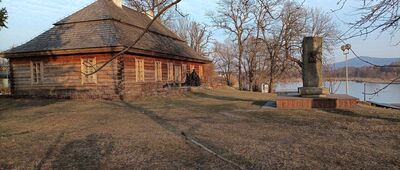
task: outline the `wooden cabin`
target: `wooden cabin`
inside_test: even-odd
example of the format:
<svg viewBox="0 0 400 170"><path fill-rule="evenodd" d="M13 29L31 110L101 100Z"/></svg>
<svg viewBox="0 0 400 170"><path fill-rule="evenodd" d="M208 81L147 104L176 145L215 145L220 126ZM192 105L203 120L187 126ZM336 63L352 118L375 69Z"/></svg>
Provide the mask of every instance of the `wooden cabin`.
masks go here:
<svg viewBox="0 0 400 170"><path fill-rule="evenodd" d="M130 45L140 34L152 19L147 15L122 5L121 0L98 0L92 4L54 24L54 27L22 45L1 53L0 56L9 59L10 67L10 81L12 94L19 96L44 96L68 98L73 97L110 98L124 96L136 96L156 93L164 90L170 84L179 84L184 82L188 72L195 71L199 74L200 78L204 79L203 67L211 61L200 55L189 47L186 42L157 21L151 26L148 33L132 48L121 57L117 58L94 75L86 76L81 72L90 73L107 61L114 55Z"/></svg>

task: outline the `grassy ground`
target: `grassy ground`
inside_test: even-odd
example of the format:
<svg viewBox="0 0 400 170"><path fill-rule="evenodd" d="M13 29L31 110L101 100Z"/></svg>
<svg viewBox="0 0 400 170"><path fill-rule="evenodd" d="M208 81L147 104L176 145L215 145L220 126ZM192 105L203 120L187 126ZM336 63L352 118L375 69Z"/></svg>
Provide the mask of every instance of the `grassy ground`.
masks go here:
<svg viewBox="0 0 400 170"><path fill-rule="evenodd" d="M0 169L75 169L79 168L90 169L200 169L235 169L233 165L223 161L206 151L187 141L181 134L182 132L219 154L248 169L292 168L319 169L398 169L400 165L400 112L363 106L349 110L278 110L261 108L265 101L275 99L273 95L235 91L230 89L200 90L190 95L171 97L154 97L142 99L138 101L83 101L12 99L0 99Z"/></svg>

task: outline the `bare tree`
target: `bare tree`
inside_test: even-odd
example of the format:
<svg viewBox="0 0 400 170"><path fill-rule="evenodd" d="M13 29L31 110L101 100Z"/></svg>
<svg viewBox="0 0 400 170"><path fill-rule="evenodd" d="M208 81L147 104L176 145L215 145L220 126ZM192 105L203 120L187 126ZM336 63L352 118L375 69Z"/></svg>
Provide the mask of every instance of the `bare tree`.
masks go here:
<svg viewBox="0 0 400 170"><path fill-rule="evenodd" d="M237 70L236 68L237 64L237 52L235 44L227 40L223 43L216 42L215 41L212 55L214 65L216 66L218 71L224 78L226 82L226 85L231 86L233 86L233 77L235 74Z"/></svg>
<svg viewBox="0 0 400 170"><path fill-rule="evenodd" d="M267 73L269 88L269 92L274 92L273 88L275 83L280 76L285 73L286 70L291 67L294 67L293 61L299 65L302 66L301 60L296 59L300 57L294 57L294 55L301 53L300 49L301 49L300 43L303 36L306 30L306 11L298 4L292 1L286 1L283 5L280 11L277 10L278 18L269 24L260 25L258 28L261 31L262 39L266 47L266 61L268 62L266 71Z"/></svg>
<svg viewBox="0 0 400 170"><path fill-rule="evenodd" d="M8 15L6 8L1 8L0 11L0 31L3 27L7 28L6 23L7 23ZM0 1L1 3L1 0Z"/></svg>
<svg viewBox="0 0 400 170"><path fill-rule="evenodd" d="M215 27L219 28L224 30L232 36L237 45L238 51L238 75L239 89L243 89L242 84L242 74L243 56L244 52L245 42L249 37L252 31L251 22L253 19L251 14L252 8L254 3L253 0L220 0L218 3L217 13L211 13L210 17Z"/></svg>
<svg viewBox="0 0 400 170"><path fill-rule="evenodd" d="M125 0L128 6L138 11L145 13L151 17L153 17L159 13L159 12L169 4L173 2L173 0ZM165 25L169 27L179 18L182 16L186 16L179 10L177 5L174 6L175 9L166 11L160 15L159 19L158 20Z"/></svg>
<svg viewBox="0 0 400 170"><path fill-rule="evenodd" d="M211 31L207 30L207 25L198 23L189 19L186 14L183 14L176 5L174 10L169 10L161 15L159 21L172 30L176 33L183 39L187 41L188 45L192 48L197 52L206 57L209 53L208 49L209 47L212 34ZM146 13L151 16L157 14L160 9L164 8L166 4L170 3L173 0L126 0L127 4L136 10Z"/></svg>
<svg viewBox="0 0 400 170"><path fill-rule="evenodd" d="M176 22L175 22L171 25L171 29L183 39L187 41L188 45L196 51L204 56L208 56L210 52L209 49L209 45L210 47L212 32L207 29L208 27L207 25L198 23L194 21L192 21L186 17L182 17Z"/></svg>
<svg viewBox="0 0 400 170"><path fill-rule="evenodd" d="M253 31L250 37L246 42L246 53L244 56L244 70L247 76L246 78L248 82L249 90L252 91L256 90L256 86L255 82L261 78L263 73L263 68L265 68L265 60L264 58L266 53L263 53L263 49L265 49L262 39L262 33L266 31L269 24L275 19L272 13L275 7L279 4L279 0L274 1L268 0L257 0L253 5L251 12L254 18L253 21L254 26Z"/></svg>
<svg viewBox="0 0 400 170"><path fill-rule="evenodd" d="M307 36L314 36L323 37L323 42L324 52L327 54L332 54L334 50L334 48L339 42L340 41L336 38L340 35L340 31L337 29L338 27L333 21L331 17L326 13L322 12L320 9L316 8L310 8L312 9L308 9L307 14Z"/></svg>
<svg viewBox="0 0 400 170"><path fill-rule="evenodd" d="M89 76L95 74L101 70L109 64L114 60L121 57L128 51L133 47L148 33L150 28L156 20L158 20L159 17L171 8L175 6L180 2L183 0L175 0L170 3L166 4L159 4L161 5L165 5L165 7L161 8L159 8L159 12L153 18L146 26L139 36L127 47L118 53L114 55L108 60L98 67L92 72L90 73L86 73L79 71L82 74L86 76Z"/></svg>
<svg viewBox="0 0 400 170"><path fill-rule="evenodd" d="M348 23L351 27L346 33L348 38L359 36L366 36L373 32L388 32L394 37L399 38L397 33L400 29L399 25L400 17L400 0L359 0L361 7L356 9L360 16L356 21ZM340 7L338 10L342 9L346 4L348 0L337 0ZM395 40L397 41L396 45L400 45L400 40Z"/></svg>
<svg viewBox="0 0 400 170"><path fill-rule="evenodd" d="M247 77L245 77L245 81L246 79L248 83L248 87L250 91L254 91L254 84L256 73L255 73L257 69L259 62L257 62L257 58L259 57L259 53L260 49L258 49L259 46L256 38L254 37L250 37L246 43L245 49L245 53L243 56L243 67L245 74L246 72Z"/></svg>
<svg viewBox="0 0 400 170"><path fill-rule="evenodd" d="M290 72L294 68L300 71L302 64L301 58L302 52L302 39L306 36L320 36L324 38L324 46L327 52L331 52L336 43L335 39L338 32L330 17L317 9L307 9L302 4L292 1L284 1L280 11L274 12L271 8L263 15L259 12L256 14L262 18L257 23L257 36L261 35L259 39L261 38L266 48L260 48L266 50L265 55L267 63L263 66L267 66L265 71L268 73L269 91L273 93L273 88L276 81L290 70ZM265 20L266 16L270 16L268 20ZM271 20L275 18L274 15L277 15L276 20ZM275 7L279 5L274 4Z"/></svg>
<svg viewBox="0 0 400 170"><path fill-rule="evenodd" d="M382 0L378 1L374 0L359 0L361 7L357 8L357 10L360 16L358 19L353 22L347 23L350 27L343 35L337 38L344 44L347 44L346 39L362 36L367 36L374 32L381 32L379 33L389 32L392 40L395 38L399 38L398 33L400 29L399 25L400 17L399 11L400 7L400 0ZM352 49L350 51L360 60L370 65L378 68L393 67L400 67L399 65L392 65L384 66L372 63L363 59ZM367 95L375 96L391 85L400 80L400 76L396 77L392 81L382 88L371 93L364 93ZM345 5L346 7L347 0L338 0L339 9L333 10L331 11L335 12L341 10ZM394 40L396 41L395 45L400 45L400 40Z"/></svg>

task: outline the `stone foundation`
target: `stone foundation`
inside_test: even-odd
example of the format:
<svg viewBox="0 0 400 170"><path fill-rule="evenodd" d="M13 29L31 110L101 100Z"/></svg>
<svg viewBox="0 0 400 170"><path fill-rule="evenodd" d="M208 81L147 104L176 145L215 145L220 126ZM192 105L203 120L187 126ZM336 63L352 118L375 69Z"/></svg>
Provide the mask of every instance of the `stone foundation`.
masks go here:
<svg viewBox="0 0 400 170"><path fill-rule="evenodd" d="M175 87L163 85L159 83L141 83L143 84L138 84L127 89L127 88L122 92L118 92L112 87L104 87L81 89L72 88L54 89L42 89L22 90L18 90L13 96L17 97L32 98L45 98L68 99L92 99L115 100L126 99L133 100L141 97L152 96L158 96L179 95L184 94L190 91L190 87Z"/></svg>

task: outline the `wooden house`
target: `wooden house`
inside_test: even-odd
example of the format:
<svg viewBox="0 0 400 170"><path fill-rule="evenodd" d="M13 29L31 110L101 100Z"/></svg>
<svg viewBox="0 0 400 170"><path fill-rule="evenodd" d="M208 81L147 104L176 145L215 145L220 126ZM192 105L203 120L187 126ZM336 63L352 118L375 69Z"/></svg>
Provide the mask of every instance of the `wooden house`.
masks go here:
<svg viewBox="0 0 400 170"><path fill-rule="evenodd" d="M97 0L97 1L75 13L54 24L54 27L22 45L1 53L0 56L9 59L11 92L15 95L63 97L104 97L108 98L120 96L136 96L159 92L169 84L184 82L186 73L194 70L203 78L204 65L210 63L208 59L200 55L190 48L187 43L160 23L156 22L151 26L148 33L132 48L122 56L113 61L94 75L86 76L81 72L90 73L108 60L114 55L130 45L140 34L151 20L149 16L122 5L121 0Z"/></svg>

